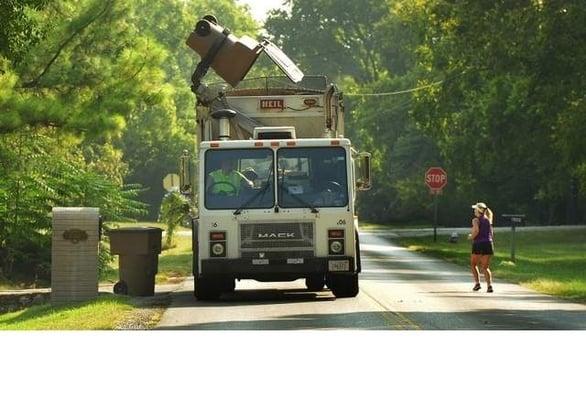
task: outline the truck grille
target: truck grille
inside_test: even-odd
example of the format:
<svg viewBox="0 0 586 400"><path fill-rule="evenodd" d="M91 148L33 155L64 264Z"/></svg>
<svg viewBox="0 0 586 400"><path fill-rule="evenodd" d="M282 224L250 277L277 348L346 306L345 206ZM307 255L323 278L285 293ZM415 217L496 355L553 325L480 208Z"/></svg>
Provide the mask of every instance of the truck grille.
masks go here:
<svg viewBox="0 0 586 400"><path fill-rule="evenodd" d="M250 223L250 224L240 224L240 235L242 256L246 258L254 258L260 253L266 253L266 258L290 254L290 256L294 254L305 257L309 257L314 255L314 231L312 223Z"/></svg>

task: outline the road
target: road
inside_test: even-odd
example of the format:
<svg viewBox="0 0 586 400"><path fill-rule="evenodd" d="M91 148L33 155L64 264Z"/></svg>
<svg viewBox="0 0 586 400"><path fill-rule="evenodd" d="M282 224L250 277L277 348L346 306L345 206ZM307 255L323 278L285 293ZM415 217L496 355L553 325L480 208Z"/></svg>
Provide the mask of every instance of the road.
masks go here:
<svg viewBox="0 0 586 400"><path fill-rule="evenodd" d="M236 292L213 302L197 302L193 296L193 280L189 279L173 294L173 298L159 325L160 329L239 330L336 329L421 330L451 330L472 329L523 330L532 329L547 330L586 329L586 306L568 302L534 292L514 284L494 282L495 293L477 292L472 292L471 278L468 271L445 262L410 252L396 245L383 233L361 233L363 272L360 277L360 294L354 299L335 299L330 291L312 292L307 291L302 280L285 283L263 283L252 281L237 282Z"/></svg>

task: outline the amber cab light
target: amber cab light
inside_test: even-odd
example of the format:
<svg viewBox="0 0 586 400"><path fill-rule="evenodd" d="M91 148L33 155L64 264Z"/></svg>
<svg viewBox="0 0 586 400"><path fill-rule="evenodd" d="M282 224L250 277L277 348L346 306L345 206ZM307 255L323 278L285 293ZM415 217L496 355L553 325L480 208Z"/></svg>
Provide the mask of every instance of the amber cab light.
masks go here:
<svg viewBox="0 0 586 400"><path fill-rule="evenodd" d="M343 238L344 236L344 230L340 229L337 229L333 230L328 230L328 237L331 238Z"/></svg>
<svg viewBox="0 0 586 400"><path fill-rule="evenodd" d="M225 240L225 232L210 232L210 240Z"/></svg>

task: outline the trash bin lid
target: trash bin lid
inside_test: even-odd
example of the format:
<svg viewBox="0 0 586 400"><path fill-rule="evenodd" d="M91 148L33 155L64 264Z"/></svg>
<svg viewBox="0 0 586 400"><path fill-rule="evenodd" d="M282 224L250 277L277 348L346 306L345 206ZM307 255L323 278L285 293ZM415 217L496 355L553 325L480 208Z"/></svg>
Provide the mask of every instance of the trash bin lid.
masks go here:
<svg viewBox="0 0 586 400"><path fill-rule="evenodd" d="M142 232L149 231L153 232L158 231L165 231L161 228L155 227L146 227L137 226L133 227L126 227L111 229L108 230L108 234L110 232Z"/></svg>

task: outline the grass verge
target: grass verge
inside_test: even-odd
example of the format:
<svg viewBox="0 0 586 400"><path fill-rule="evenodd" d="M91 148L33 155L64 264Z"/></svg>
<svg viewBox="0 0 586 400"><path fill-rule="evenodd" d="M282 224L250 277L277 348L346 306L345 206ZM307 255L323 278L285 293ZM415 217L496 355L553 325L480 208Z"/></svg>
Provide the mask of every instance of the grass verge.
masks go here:
<svg viewBox="0 0 586 400"><path fill-rule="evenodd" d="M580 302L586 303L586 229L568 231L556 230L533 232L517 232L515 237L516 247L516 263L510 262L511 232L499 232L495 238L495 255L491 262L491 269L495 278L517 283L540 292ZM469 268L470 251L471 243L462 237L458 244L448 243L448 236L438 236L438 243L433 243L433 237L405 237L398 239L399 243L410 250L420 252L452 262L465 268Z"/></svg>
<svg viewBox="0 0 586 400"><path fill-rule="evenodd" d="M156 283L172 283L192 274L192 248L191 237L176 236L174 239L174 247L163 251L159 257L159 271L156 277Z"/></svg>
<svg viewBox="0 0 586 400"><path fill-rule="evenodd" d="M129 298L105 294L101 294L99 298L95 300L73 305L66 305L54 307L50 304L45 304L6 314L0 314L0 330L109 330L114 328L133 312L135 308Z"/></svg>
<svg viewBox="0 0 586 400"><path fill-rule="evenodd" d="M391 223L383 224L371 222L367 222L360 220L359 223L359 230L376 230L405 229L412 229L429 228L430 226L429 222L415 222L406 224L404 223Z"/></svg>

